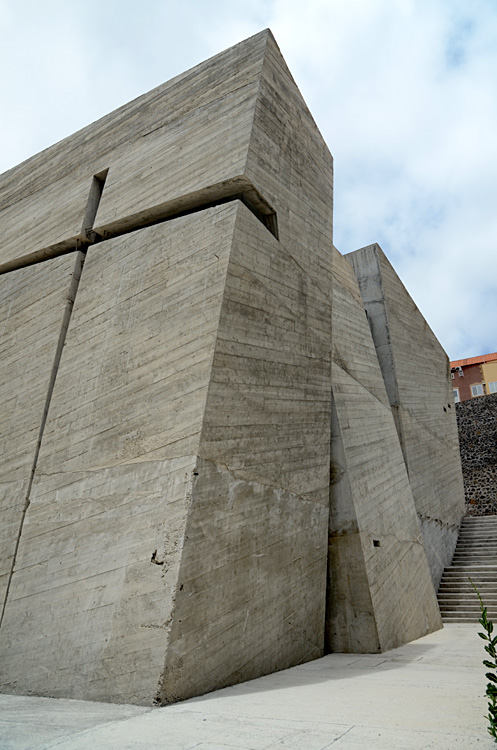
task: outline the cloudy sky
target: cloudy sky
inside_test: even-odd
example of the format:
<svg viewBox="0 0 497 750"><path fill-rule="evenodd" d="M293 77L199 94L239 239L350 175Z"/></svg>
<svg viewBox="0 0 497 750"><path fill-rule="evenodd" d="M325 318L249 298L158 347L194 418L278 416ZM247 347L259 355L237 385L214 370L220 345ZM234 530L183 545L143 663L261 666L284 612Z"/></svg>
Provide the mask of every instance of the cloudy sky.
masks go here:
<svg viewBox="0 0 497 750"><path fill-rule="evenodd" d="M0 173L142 93L265 27L270 27L335 159L335 244L344 253L376 241L380 243L452 360L497 350L497 0L174 0L0 0L0 141Z"/></svg>

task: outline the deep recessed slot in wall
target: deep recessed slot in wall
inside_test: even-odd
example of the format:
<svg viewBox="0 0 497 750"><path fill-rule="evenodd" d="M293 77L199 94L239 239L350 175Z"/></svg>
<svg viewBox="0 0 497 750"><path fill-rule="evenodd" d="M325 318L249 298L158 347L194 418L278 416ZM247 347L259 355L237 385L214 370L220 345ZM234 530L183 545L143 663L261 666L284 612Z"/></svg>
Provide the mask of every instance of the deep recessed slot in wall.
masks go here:
<svg viewBox="0 0 497 750"><path fill-rule="evenodd" d="M87 237L93 243L96 239L95 234L92 230L102 195L108 172L108 168L93 176L88 198L82 226L81 234Z"/></svg>

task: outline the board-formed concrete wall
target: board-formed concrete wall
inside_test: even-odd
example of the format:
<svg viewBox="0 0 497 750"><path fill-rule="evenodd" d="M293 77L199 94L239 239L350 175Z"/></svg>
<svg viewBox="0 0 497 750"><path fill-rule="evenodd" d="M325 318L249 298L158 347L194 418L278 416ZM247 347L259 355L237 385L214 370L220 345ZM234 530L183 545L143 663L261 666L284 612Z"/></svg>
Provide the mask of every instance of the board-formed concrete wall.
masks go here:
<svg viewBox="0 0 497 750"><path fill-rule="evenodd" d="M0 632L3 690L137 703L176 700L314 658L323 653L329 504L331 351L332 160L269 32L264 32L126 106L7 174L2 182L7 230L0 253L5 279L75 261L43 259L72 248L87 247L82 275L56 378L37 463L31 451L22 479L26 483L36 462L31 492L20 487L17 516L5 573L9 595ZM22 221L36 206L41 219L36 236ZM41 405L33 418L37 440L48 385L41 381ZM45 367L49 378L54 355L50 349ZM69 178L82 189L65 190ZM22 230L26 240L20 245L13 240Z"/></svg>
<svg viewBox="0 0 497 750"><path fill-rule="evenodd" d="M7 275L0 276L0 327L1 331L0 384L2 418L0 422L1 467L0 498L0 612L3 612L13 562L16 552L39 445L40 432L44 420L49 393L60 352L61 339L76 290L81 268L81 254L77 253L28 268L19 269Z"/></svg>
<svg viewBox="0 0 497 750"><path fill-rule="evenodd" d="M392 413L354 272L347 260L336 251L333 259L334 279L333 316L332 481L330 524L330 573L327 632L330 650L360 651L385 650L441 627L440 616L409 481Z"/></svg>
<svg viewBox="0 0 497 750"><path fill-rule="evenodd" d="M434 582L437 588L444 568L451 562L457 538L461 518L464 514L464 498L455 413L448 358L380 247L376 243L345 256L354 269L369 322L386 388L395 420L417 512L421 523L426 549Z"/></svg>
<svg viewBox="0 0 497 750"><path fill-rule="evenodd" d="M179 76L6 173L0 179L0 300L3 397L8 409L1 425L1 559L0 675L3 691L146 704L179 700L319 657L327 648L378 652L441 626L419 527L414 489L352 269L332 246L333 160L268 29ZM452 512L437 493L422 506L441 517ZM445 389L443 372L436 370L437 388Z"/></svg>

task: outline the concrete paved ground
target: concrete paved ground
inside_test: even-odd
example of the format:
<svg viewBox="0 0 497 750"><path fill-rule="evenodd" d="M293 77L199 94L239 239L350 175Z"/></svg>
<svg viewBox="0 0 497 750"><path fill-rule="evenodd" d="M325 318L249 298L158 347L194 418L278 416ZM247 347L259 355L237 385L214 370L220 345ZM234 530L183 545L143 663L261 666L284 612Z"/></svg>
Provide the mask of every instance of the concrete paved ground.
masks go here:
<svg viewBox="0 0 497 750"><path fill-rule="evenodd" d="M16 696L0 696L0 750L149 750L154 747L169 750L309 750L404 749L408 750L445 749L483 750L496 746L486 731L485 708L484 643L477 635L478 625L454 624L405 646L380 655L333 654L304 665L168 707L151 709L142 707Z"/></svg>

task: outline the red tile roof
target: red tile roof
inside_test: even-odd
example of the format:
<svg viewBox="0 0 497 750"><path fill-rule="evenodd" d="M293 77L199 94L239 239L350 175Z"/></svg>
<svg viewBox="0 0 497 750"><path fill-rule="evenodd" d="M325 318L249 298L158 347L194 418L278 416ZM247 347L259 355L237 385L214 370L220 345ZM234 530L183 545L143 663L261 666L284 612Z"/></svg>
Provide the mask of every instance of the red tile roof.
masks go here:
<svg viewBox="0 0 497 750"><path fill-rule="evenodd" d="M453 361L450 362L450 367L453 368L458 367L462 367L470 365L482 364L488 362L497 360L497 352L487 354L469 358Z"/></svg>

